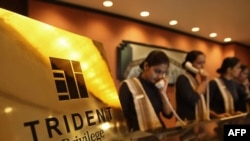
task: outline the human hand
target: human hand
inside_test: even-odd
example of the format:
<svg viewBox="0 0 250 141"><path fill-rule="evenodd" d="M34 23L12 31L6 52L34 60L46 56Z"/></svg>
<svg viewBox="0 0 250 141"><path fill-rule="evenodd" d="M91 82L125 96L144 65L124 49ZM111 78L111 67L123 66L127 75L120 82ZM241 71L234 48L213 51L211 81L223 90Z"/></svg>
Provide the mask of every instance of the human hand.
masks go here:
<svg viewBox="0 0 250 141"><path fill-rule="evenodd" d="M218 117L219 118L229 117L232 116L231 114L227 113L221 113L223 114L219 114Z"/></svg>
<svg viewBox="0 0 250 141"><path fill-rule="evenodd" d="M234 115L243 114L245 112L240 111L236 111L234 114Z"/></svg>
<svg viewBox="0 0 250 141"><path fill-rule="evenodd" d="M165 77L162 79L164 82L164 87L160 90L165 93L167 92L168 85L168 81L169 82L167 77Z"/></svg>
<svg viewBox="0 0 250 141"><path fill-rule="evenodd" d="M163 77L163 78L159 80L159 81L155 83L155 86L162 92L166 93L168 85L168 78L167 77Z"/></svg>
<svg viewBox="0 0 250 141"><path fill-rule="evenodd" d="M246 78L244 82L243 80L243 83L244 87L249 88L249 80L247 79Z"/></svg>
<svg viewBox="0 0 250 141"><path fill-rule="evenodd" d="M204 81L208 81L209 75L209 73L205 70L203 69L199 71L199 75L201 76L201 80Z"/></svg>

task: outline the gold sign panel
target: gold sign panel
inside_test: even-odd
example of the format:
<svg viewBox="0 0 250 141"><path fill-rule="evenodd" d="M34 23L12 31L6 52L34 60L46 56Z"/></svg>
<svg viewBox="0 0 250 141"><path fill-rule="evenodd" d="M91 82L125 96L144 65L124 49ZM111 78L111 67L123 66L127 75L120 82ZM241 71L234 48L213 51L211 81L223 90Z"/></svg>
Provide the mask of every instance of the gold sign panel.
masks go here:
<svg viewBox="0 0 250 141"><path fill-rule="evenodd" d="M24 141L98 141L124 139L126 131L126 125L123 118L116 88L111 76L109 68L101 48L101 44L90 39L40 22L0 8L0 40L1 44L0 51L0 62L1 66L0 73L0 126L0 140Z"/></svg>

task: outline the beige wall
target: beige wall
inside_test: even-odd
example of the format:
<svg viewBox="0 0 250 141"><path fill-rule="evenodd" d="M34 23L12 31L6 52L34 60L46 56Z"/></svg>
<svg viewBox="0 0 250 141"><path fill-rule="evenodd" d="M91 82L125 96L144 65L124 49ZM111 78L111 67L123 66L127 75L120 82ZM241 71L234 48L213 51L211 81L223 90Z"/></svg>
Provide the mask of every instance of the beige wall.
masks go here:
<svg viewBox="0 0 250 141"><path fill-rule="evenodd" d="M207 59L206 68L209 73L211 78L216 77L216 69L220 67L221 62L225 56L237 56L245 63L250 67L250 63L248 57L250 53L250 48L243 47L239 45L235 44L224 45L194 37L185 35L140 23L130 20L124 19L95 12L87 11L67 6L58 5L37 1L30 0L28 7L28 16L32 18L36 19L49 24L81 35L86 36L95 40L102 42L105 50L113 78L118 88L119 82L116 77L117 72L116 67L116 51L117 47L122 40L130 40L132 41L161 46L187 51L194 49L201 50L207 55ZM169 88L170 97L174 105L175 98L173 94L173 88ZM171 125L172 121L171 123L166 123Z"/></svg>

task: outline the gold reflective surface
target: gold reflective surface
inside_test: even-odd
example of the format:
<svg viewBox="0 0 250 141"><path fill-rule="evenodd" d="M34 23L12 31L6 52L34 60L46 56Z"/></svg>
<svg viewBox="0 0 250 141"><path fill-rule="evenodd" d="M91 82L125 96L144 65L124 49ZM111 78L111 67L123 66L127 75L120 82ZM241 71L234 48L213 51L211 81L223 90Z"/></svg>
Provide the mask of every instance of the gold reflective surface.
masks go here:
<svg viewBox="0 0 250 141"><path fill-rule="evenodd" d="M1 44L0 51L0 65L1 63L0 76L0 140L23 141L41 140L42 141L52 140L71 141L76 140L81 141L108 140L124 139L127 130L120 107L117 91L109 71L108 65L102 52L100 52L102 47L100 43L94 41L88 38L65 31L0 8L0 40Z"/></svg>

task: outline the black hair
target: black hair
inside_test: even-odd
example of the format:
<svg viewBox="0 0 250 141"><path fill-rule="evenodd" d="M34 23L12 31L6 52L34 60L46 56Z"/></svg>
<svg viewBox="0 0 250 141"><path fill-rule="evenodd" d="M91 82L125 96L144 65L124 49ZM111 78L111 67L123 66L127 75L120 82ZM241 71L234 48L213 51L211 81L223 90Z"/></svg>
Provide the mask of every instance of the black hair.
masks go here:
<svg viewBox="0 0 250 141"><path fill-rule="evenodd" d="M220 68L218 70L217 68L217 73L222 74L226 73L226 72L228 68L232 68L236 66L240 61L237 57L226 57L223 61L223 62Z"/></svg>
<svg viewBox="0 0 250 141"><path fill-rule="evenodd" d="M169 65L169 61L170 62L168 57L167 54L162 51L158 50L153 50L155 51L151 51L143 62L139 65L141 69L143 69L144 63L147 62L149 67L158 65L162 64L166 64Z"/></svg>
<svg viewBox="0 0 250 141"><path fill-rule="evenodd" d="M245 65L243 64L239 67L241 68L241 72L243 72L243 71L248 69L249 68Z"/></svg>
<svg viewBox="0 0 250 141"><path fill-rule="evenodd" d="M186 61L187 62L191 62L191 63L195 61L199 55L206 55L202 52L197 50L193 50L189 52L188 53L186 56L185 60L182 64L182 67L185 68Z"/></svg>

